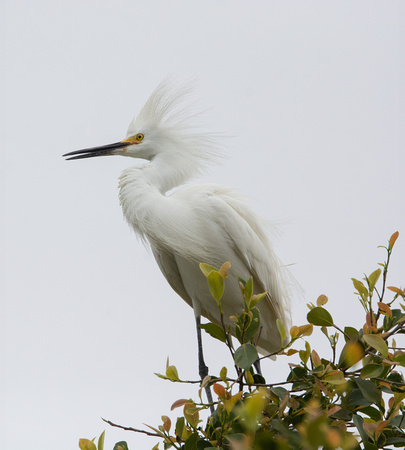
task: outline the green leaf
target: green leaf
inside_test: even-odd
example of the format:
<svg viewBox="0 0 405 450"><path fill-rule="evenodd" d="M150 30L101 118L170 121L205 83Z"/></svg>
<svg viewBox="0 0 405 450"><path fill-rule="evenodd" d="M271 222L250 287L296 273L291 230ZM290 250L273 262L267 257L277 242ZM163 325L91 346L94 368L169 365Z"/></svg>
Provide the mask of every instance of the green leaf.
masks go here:
<svg viewBox="0 0 405 450"><path fill-rule="evenodd" d="M364 450L378 450L379 447L373 443L368 441L364 441L363 443L364 447Z"/></svg>
<svg viewBox="0 0 405 450"><path fill-rule="evenodd" d="M362 370L361 371L360 377L364 379L369 378L378 378L384 373L385 369L383 365L379 364L369 364L365 366L364 366Z"/></svg>
<svg viewBox="0 0 405 450"><path fill-rule="evenodd" d="M300 350L299 353L300 358L303 363L306 364L309 358L311 351L311 349L309 344L306 340L305 342L305 346L306 350Z"/></svg>
<svg viewBox="0 0 405 450"><path fill-rule="evenodd" d="M398 448L402 446L404 449L405 447L405 438L403 437L391 437L386 440L385 445L393 445ZM385 446L384 448L386 448Z"/></svg>
<svg viewBox="0 0 405 450"><path fill-rule="evenodd" d="M391 418L389 423L394 426L399 427L403 429L405 428L405 416L400 414L396 416ZM405 437L404 438L405 440Z"/></svg>
<svg viewBox="0 0 405 450"><path fill-rule="evenodd" d="M323 377L322 381L329 383L333 385L345 384L347 382L342 371L334 371L327 374Z"/></svg>
<svg viewBox="0 0 405 450"><path fill-rule="evenodd" d="M256 308L255 308L251 310L252 316L253 316L249 324L245 330L244 337L244 341L249 341L253 340L253 339L260 327L260 311Z"/></svg>
<svg viewBox="0 0 405 450"><path fill-rule="evenodd" d="M97 450L104 450L104 445L105 433L105 429L102 434L100 436L98 440L98 443Z"/></svg>
<svg viewBox="0 0 405 450"><path fill-rule="evenodd" d="M183 438L183 433L185 426L185 419L182 415L181 417L178 417L176 422L175 431L176 435L180 437L181 438Z"/></svg>
<svg viewBox="0 0 405 450"><path fill-rule="evenodd" d="M286 337L286 332L282 323L278 318L276 321L277 327L281 337L281 342L283 343Z"/></svg>
<svg viewBox="0 0 405 450"><path fill-rule="evenodd" d="M360 435L363 442L368 442L369 440L368 436L364 430L363 425L363 420L360 415L359 417L357 414L353 414L353 416L352 418L355 425Z"/></svg>
<svg viewBox="0 0 405 450"><path fill-rule="evenodd" d="M244 289L244 296L247 301L249 301L251 298L253 294L253 279L251 276L245 284Z"/></svg>
<svg viewBox="0 0 405 450"><path fill-rule="evenodd" d="M201 440L197 442L196 450L217 450L218 447L212 447L212 444L208 441Z"/></svg>
<svg viewBox="0 0 405 450"><path fill-rule="evenodd" d="M288 392L285 388L281 387L273 387L270 389L280 400L284 399L284 398Z"/></svg>
<svg viewBox="0 0 405 450"><path fill-rule="evenodd" d="M393 309L392 312L392 318L385 314L383 324L384 331L388 331L396 325L400 323L404 318L404 315L401 310L397 309Z"/></svg>
<svg viewBox="0 0 405 450"><path fill-rule="evenodd" d="M307 318L308 322L318 326L331 326L333 325L333 321L332 317L328 311L321 307L315 307L307 314Z"/></svg>
<svg viewBox="0 0 405 450"><path fill-rule="evenodd" d="M371 295L379 278L381 274L381 269L377 269L367 277L367 281L369 288L369 292Z"/></svg>
<svg viewBox="0 0 405 450"><path fill-rule="evenodd" d="M388 355L388 347L386 342L379 336L371 334L365 334L364 333L363 338L367 344L380 352L383 356L387 357Z"/></svg>
<svg viewBox="0 0 405 450"><path fill-rule="evenodd" d="M405 354L403 354L396 356L393 360L397 362L399 362L399 364L403 367L405 367Z"/></svg>
<svg viewBox="0 0 405 450"><path fill-rule="evenodd" d="M186 441L184 445L184 450L197 450L197 441L199 440L199 436L198 433L193 433Z"/></svg>
<svg viewBox="0 0 405 450"><path fill-rule="evenodd" d="M373 402L366 400L363 395L360 389L356 388L351 392L347 398L347 405L359 407L357 406L370 406Z"/></svg>
<svg viewBox="0 0 405 450"><path fill-rule="evenodd" d="M219 325L211 323L210 323L198 325L214 338L219 340L225 343L226 341L226 335L223 329Z"/></svg>
<svg viewBox="0 0 405 450"><path fill-rule="evenodd" d="M352 327L347 326L344 329L345 336L344 337L346 342L348 342L350 340L354 341L358 340L359 334L358 330Z"/></svg>
<svg viewBox="0 0 405 450"><path fill-rule="evenodd" d="M361 413L366 415L368 416L376 422L383 419L383 414L381 411L374 407L371 406L361 407Z"/></svg>
<svg viewBox="0 0 405 450"><path fill-rule="evenodd" d="M218 305L220 305L220 301L222 297L224 290L224 279L221 274L217 271L212 271L208 274L207 278L209 289L212 296L216 301Z"/></svg>
<svg viewBox="0 0 405 450"><path fill-rule="evenodd" d="M125 441L121 441L117 443L114 446L113 450L129 450L128 447L127 442Z"/></svg>
<svg viewBox="0 0 405 450"><path fill-rule="evenodd" d="M355 381L361 392L364 398L368 401L374 403L378 405L381 399L381 397L382 393L374 383L368 380L364 380L360 378L357 378L353 381Z"/></svg>
<svg viewBox="0 0 405 450"><path fill-rule="evenodd" d="M213 266L204 263L200 263L199 268L200 266L200 269L207 278L210 273L210 272L214 271L218 272L218 269Z"/></svg>
<svg viewBox="0 0 405 450"><path fill-rule="evenodd" d="M220 372L220 377L226 384L227 382L227 369L224 365L224 368L223 366Z"/></svg>
<svg viewBox="0 0 405 450"><path fill-rule="evenodd" d="M251 344L246 343L248 344L244 344L236 350L234 355L235 363L237 366L245 370L249 370L253 364L258 358L258 353L255 347Z"/></svg>

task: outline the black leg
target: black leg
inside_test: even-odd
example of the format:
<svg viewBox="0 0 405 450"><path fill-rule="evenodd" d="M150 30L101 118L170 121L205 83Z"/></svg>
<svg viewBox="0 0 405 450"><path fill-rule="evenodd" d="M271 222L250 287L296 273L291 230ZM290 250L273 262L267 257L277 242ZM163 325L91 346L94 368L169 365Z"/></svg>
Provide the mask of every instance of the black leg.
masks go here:
<svg viewBox="0 0 405 450"><path fill-rule="evenodd" d="M201 333L201 329L199 326L201 322L201 317L197 315L196 320L197 335L198 349L198 354L199 374L202 381L208 374L208 368L205 363L203 355L202 338ZM211 391L209 386L205 388L207 398L209 403L213 403ZM212 415L214 412L214 408L211 404L210 409Z"/></svg>

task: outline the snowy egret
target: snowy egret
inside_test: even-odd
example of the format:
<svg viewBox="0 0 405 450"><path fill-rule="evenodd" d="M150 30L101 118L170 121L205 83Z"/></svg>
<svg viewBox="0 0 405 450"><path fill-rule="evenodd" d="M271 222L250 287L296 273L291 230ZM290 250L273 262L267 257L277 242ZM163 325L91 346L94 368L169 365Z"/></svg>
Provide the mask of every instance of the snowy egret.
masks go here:
<svg viewBox="0 0 405 450"><path fill-rule="evenodd" d="M262 328L257 346L263 355L278 350L282 343L275 319L279 319L286 327L289 322L289 305L287 291L286 271L275 254L268 236L268 224L249 208L241 197L228 187L211 184L188 185L169 192L201 172L209 162L215 160L218 144L216 135L203 132L196 126L198 117L190 100L192 88L189 83L177 83L169 78L162 82L151 95L137 117L130 123L126 138L118 143L75 151L62 155L71 159L79 159L107 155L119 155L148 160L145 164L125 169L119 179L120 201L126 220L144 242L148 242L161 271L174 291L194 309L197 326L200 377L204 378L209 373L202 354L200 319L201 315L220 325L220 315L215 301L210 295L206 279L199 267L200 261L219 267L226 261L230 261L232 265L222 302L225 324L232 325L229 317L241 312L243 304L237 276L246 280L252 275L256 294L267 291L267 296L257 304L261 314Z"/></svg>

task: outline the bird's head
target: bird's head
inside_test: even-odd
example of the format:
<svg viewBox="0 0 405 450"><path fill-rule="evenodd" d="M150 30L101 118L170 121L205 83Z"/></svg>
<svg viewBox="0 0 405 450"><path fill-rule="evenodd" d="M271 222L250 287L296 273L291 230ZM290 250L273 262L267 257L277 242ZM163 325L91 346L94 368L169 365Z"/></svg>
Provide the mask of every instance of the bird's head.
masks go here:
<svg viewBox="0 0 405 450"><path fill-rule="evenodd" d="M151 161L158 156L181 166L182 161L197 172L203 167L205 162L214 159L217 154L216 150L218 137L198 130L195 120L198 116L193 103L190 99L190 95L193 91L193 83L178 83L170 76L160 83L141 110L139 114L130 124L125 139L112 144L79 150L62 155L70 160L109 155L118 155L144 159Z"/></svg>

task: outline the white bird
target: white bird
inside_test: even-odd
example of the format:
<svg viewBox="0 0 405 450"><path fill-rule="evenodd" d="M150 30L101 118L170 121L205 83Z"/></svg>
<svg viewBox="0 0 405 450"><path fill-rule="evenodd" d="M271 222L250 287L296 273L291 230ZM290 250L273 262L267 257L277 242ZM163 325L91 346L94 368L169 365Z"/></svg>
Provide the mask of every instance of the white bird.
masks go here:
<svg viewBox="0 0 405 450"><path fill-rule="evenodd" d="M144 242L148 242L161 271L174 291L194 309L197 325L199 350L200 375L202 379L209 372L202 355L200 317L203 316L215 323L220 324L220 315L215 300L211 297L205 277L198 265L202 262L219 267L226 261L230 261L232 265L222 301L225 324L233 327L229 317L243 311L243 302L237 277L245 279L253 277L255 293L267 292L266 297L257 304L261 315L261 331L258 345L260 353L267 354L278 350L282 344L275 320L279 318L286 328L289 323L289 309L287 271L276 256L268 236L268 224L247 206L241 197L228 187L212 184L189 185L172 190L202 172L208 162L215 160L218 144L217 135L202 132L197 126L198 115L190 102L192 87L188 84L178 84L169 78L162 82L154 91L136 118L131 122L125 139L113 144L71 152L64 155L76 159L107 155L119 155L146 160L146 164L125 169L119 180L120 201L126 220Z"/></svg>

